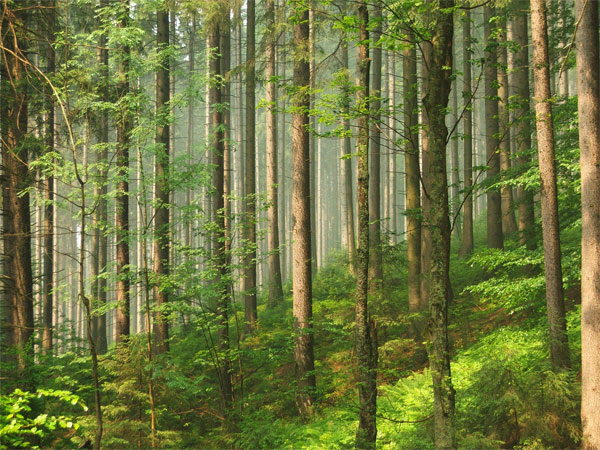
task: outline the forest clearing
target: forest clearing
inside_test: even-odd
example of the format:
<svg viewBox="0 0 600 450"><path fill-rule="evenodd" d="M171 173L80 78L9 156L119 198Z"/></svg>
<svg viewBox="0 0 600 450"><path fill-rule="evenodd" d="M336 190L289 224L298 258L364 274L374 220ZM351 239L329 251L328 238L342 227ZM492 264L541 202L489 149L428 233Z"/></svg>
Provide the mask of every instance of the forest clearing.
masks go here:
<svg viewBox="0 0 600 450"><path fill-rule="evenodd" d="M0 268L0 448L187 449L600 449L600 0L47 0L0 0L1 263Z"/></svg>

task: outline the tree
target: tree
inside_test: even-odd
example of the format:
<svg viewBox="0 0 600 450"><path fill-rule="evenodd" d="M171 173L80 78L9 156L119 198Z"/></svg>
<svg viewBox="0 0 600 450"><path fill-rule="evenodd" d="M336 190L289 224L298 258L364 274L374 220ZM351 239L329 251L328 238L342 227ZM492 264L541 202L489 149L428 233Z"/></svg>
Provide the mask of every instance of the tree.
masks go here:
<svg viewBox="0 0 600 450"><path fill-rule="evenodd" d="M169 273L170 234L169 223L169 198L170 194L169 179L169 165L170 143L169 135L170 107L170 65L168 53L169 41L169 10L164 4L157 12L157 44L160 61L157 71L156 80L156 112L157 116L155 170L154 194L155 198L154 207L154 270L156 278L154 288L155 306L156 310L154 322L154 351L159 354L168 351L169 347L168 338L169 338L168 325L164 309L168 301L168 290L165 280Z"/></svg>
<svg viewBox="0 0 600 450"><path fill-rule="evenodd" d="M408 293L409 311L416 312L425 308L424 299L421 295L421 213L420 194L421 186L420 179L418 130L417 79L417 56L415 46L410 46L403 51L404 99L404 134L406 139L405 146L406 197L407 229L406 233L408 272ZM414 35L411 30L407 30L407 37L408 41L414 41Z"/></svg>
<svg viewBox="0 0 600 450"><path fill-rule="evenodd" d="M473 195L472 191L473 181L473 171L472 167L473 151L472 99L471 84L471 23L470 12L466 10L463 20L463 41L462 45L463 57L463 99L468 106L465 109L463 116L463 145L464 185L463 224L460 255L464 257L472 253L474 245L473 230Z"/></svg>
<svg viewBox="0 0 600 450"><path fill-rule="evenodd" d="M492 179L499 174L499 137L497 86L497 41L493 34L495 9L487 4L484 7L484 33L486 57L485 62L485 122L486 154L488 170L487 178ZM501 197L499 190L487 188L487 242L488 248L503 248Z"/></svg>
<svg viewBox="0 0 600 450"><path fill-rule="evenodd" d="M381 107L382 51L381 46L378 42L381 36L382 28L381 6L374 6L373 11L374 28L373 33L373 66L372 91L373 101L371 105L372 109L372 124L370 128L370 140L371 146L369 176L369 237L370 243L369 260L369 289L371 293L380 293L383 280L383 268L381 246L381 213L380 209L381 199L381 134L380 130L381 122Z"/></svg>
<svg viewBox="0 0 600 450"><path fill-rule="evenodd" d="M249 247L246 254L244 262L245 269L243 286L245 309L245 328L247 332L253 330L256 324L257 316L256 271L256 171L255 161L256 155L255 132L255 90L256 86L255 77L255 0L248 0L247 7L247 36L246 59L246 119L245 166L245 218L244 237Z"/></svg>
<svg viewBox="0 0 600 450"><path fill-rule="evenodd" d="M569 368L570 364L567 337L561 262L555 158L550 83L547 29L546 4L544 0L531 0L531 22L533 49L535 104L539 164L541 184L541 203L547 311L550 330L550 345L552 366L556 370Z"/></svg>
<svg viewBox="0 0 600 450"><path fill-rule="evenodd" d="M128 101L129 89L130 47L124 38L120 43L117 53L118 60L117 75L117 88L118 108L115 123L117 136L116 165L118 173L117 190L115 201L116 214L115 227L117 238L116 255L117 285L116 294L117 306L115 326L115 341L118 343L122 342L124 336L130 336L130 283L129 226L129 157L130 135L133 125L132 113ZM121 0L118 9L118 27L121 32L125 32L129 26L130 16L130 7L129 0Z"/></svg>
<svg viewBox="0 0 600 450"><path fill-rule="evenodd" d="M308 127L310 100L309 96L310 74L308 43L309 38L308 9L302 0L292 0L293 11L291 19L294 29L294 54L292 112L292 168L293 172L292 187L293 239L293 306L295 345L295 356L297 387L297 405L301 415L311 414L316 384L314 369L314 342L312 318L312 270L310 204L310 156Z"/></svg>
<svg viewBox="0 0 600 450"><path fill-rule="evenodd" d="M275 305L281 302L283 298L281 267L279 248L279 223L277 161L277 86L275 76L275 44L276 40L275 19L275 9L274 0L267 0L266 6L267 12L267 37L266 56L267 60L266 71L266 99L267 105L266 118L267 138L266 142L267 160L267 184L268 194L267 199L269 204L268 215L268 250L269 284L268 299L271 306Z"/></svg>
<svg viewBox="0 0 600 450"><path fill-rule="evenodd" d="M513 18L509 21L507 33L508 40L516 44L516 51L509 54L508 62L509 68L509 85L514 87L515 100L516 106L514 111L515 132L517 152L517 165L526 166L530 163L531 135L530 123L528 119L530 98L529 85L529 69L527 12L529 8L529 1L518 2L518 7ZM533 193L522 184L517 188L520 244L526 245L529 250L536 247L535 239Z"/></svg>
<svg viewBox="0 0 600 450"><path fill-rule="evenodd" d="M356 151L358 159L357 182L358 242L356 261L356 276L357 280L355 305L356 349L358 364L359 422L354 446L358 449L374 449L377 435L376 424L377 391L376 384L377 350L376 330L368 315L369 263L370 240L369 219L369 118L370 111L369 88L370 63L369 52L369 36L368 32L369 20L367 4L365 0L357 5L359 32L359 42L357 46L356 102L357 112L356 124L357 128Z"/></svg>
<svg viewBox="0 0 600 450"><path fill-rule="evenodd" d="M1 181L2 191L4 256L3 254L4 286L2 305L2 318L3 352L10 350L17 350L17 366L20 371L25 371L28 367L30 358L33 354L33 346L31 340L34 329L33 302L33 282L31 261L31 232L28 188L31 181L28 170L29 146L26 139L28 118L27 73L26 66L29 62L26 55L27 47L24 35L28 17L28 8L10 8L7 2L2 3L2 33L0 37L0 103L2 174Z"/></svg>
<svg viewBox="0 0 600 450"><path fill-rule="evenodd" d="M452 449L456 447L454 415L455 405L455 392L451 379L448 331L448 311L451 289L449 283L450 228L448 198L448 187L446 167L446 145L448 132L445 121L451 84L452 53L453 21L452 9L454 5L454 0L440 0L439 9L433 12L435 19L430 23L431 41L431 53L423 102L427 117L427 135L428 145L424 149L428 163L423 173L426 189L424 194L427 198L424 209L424 226L428 228L431 252L426 280L427 286L427 300L429 307L428 342L427 346L433 382L434 400L434 420L435 448Z"/></svg>
<svg viewBox="0 0 600 450"><path fill-rule="evenodd" d="M581 307L582 353L582 370L581 417L583 429L582 449L600 448L600 391L599 387L600 371L600 353L597 346L600 341L600 261L600 154L600 77L599 72L600 62L598 9L596 3L583 0L577 0L575 4L576 16L581 18L576 36L577 54L576 62L579 122L579 133L581 173L582 219Z"/></svg>

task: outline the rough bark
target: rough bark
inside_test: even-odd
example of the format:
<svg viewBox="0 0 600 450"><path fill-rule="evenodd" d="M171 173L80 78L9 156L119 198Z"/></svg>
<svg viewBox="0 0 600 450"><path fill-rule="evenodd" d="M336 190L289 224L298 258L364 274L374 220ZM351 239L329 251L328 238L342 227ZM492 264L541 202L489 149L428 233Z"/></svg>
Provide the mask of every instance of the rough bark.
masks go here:
<svg viewBox="0 0 600 450"><path fill-rule="evenodd" d="M472 106L465 109L463 116L463 157L464 173L463 180L465 197L463 207L463 225L460 254L463 257L470 255L474 249L473 224L473 197L472 193L473 177L473 133ZM472 103L471 79L472 77L471 70L471 25L470 12L466 11L463 20L463 41L462 45L463 59L463 98L465 103Z"/></svg>
<svg viewBox="0 0 600 450"><path fill-rule="evenodd" d="M319 255L317 247L318 230L317 229L317 211L316 184L318 173L316 170L316 137L315 133L316 129L316 117L309 114L310 127L311 131L309 136L310 156L310 171L311 175L310 182L310 209L311 231L311 239L312 273L315 273L317 269L317 259ZM314 0L309 0L307 4L309 8L309 36L308 49L309 53L310 91L309 95L310 109L314 109L314 92L316 84L316 54L315 17Z"/></svg>
<svg viewBox="0 0 600 450"><path fill-rule="evenodd" d="M403 67L404 81L403 85L404 103L404 133L406 140L404 150L405 154L406 190L406 230L408 275L408 292L409 312L416 312L424 309L425 305L421 293L421 224L419 145L417 91L417 56L415 47L403 49ZM414 35L409 32L406 39L413 41Z"/></svg>
<svg viewBox="0 0 600 450"><path fill-rule="evenodd" d="M170 230L169 221L169 203L170 191L169 180L170 128L169 124L170 108L170 63L167 51L169 44L169 12L167 8L157 10L157 43L158 51L164 54L159 56L161 61L156 74L156 111L157 115L155 169L154 194L154 238L153 267L156 279L153 289L155 302L155 311L153 328L154 336L154 352L160 354L169 350L168 340L169 336L168 324L164 310L168 302L168 291L165 279L169 274Z"/></svg>
<svg viewBox="0 0 600 450"><path fill-rule="evenodd" d="M455 391L452 384L450 365L450 354L448 332L448 307L450 299L449 272L450 238L450 228L448 202L448 187L446 167L446 142L448 132L445 121L445 112L448 104L451 82L451 71L444 68L452 67L452 53L453 19L451 10L454 5L454 0L441 0L440 11L436 13L437 19L432 25L432 47L424 103L428 119L427 133L428 145L426 149L428 164L423 174L427 188L425 194L428 198L424 212L424 226L429 228L430 242L430 261L426 278L429 310L429 337L427 346L433 382L434 398L434 422L435 448L450 449L456 448L454 411L455 407Z"/></svg>
<svg viewBox="0 0 600 450"><path fill-rule="evenodd" d="M243 284L245 313L245 330L250 333L256 325L257 316L256 271L256 177L255 172L256 168L255 121L255 89L256 85L255 76L255 0L248 0L247 7L246 80L246 122L245 157L245 216L244 237L249 247L246 251L244 263L244 280Z"/></svg>
<svg viewBox="0 0 600 450"><path fill-rule="evenodd" d="M497 97L498 91L496 86L497 80L497 41L493 34L494 24L491 19L495 16L495 9L487 4L484 8L485 69L485 139L487 164L488 168L487 179L494 179L499 173L499 143L498 104ZM503 248L501 196L498 188L488 189L487 194L487 248Z"/></svg>
<svg viewBox="0 0 600 450"><path fill-rule="evenodd" d="M567 338L561 262L555 158L550 83L546 7L545 0L531 0L531 21L533 49L535 105L539 166L541 182L541 203L547 312L550 330L550 349L553 368L557 370L570 367L569 352Z"/></svg>
<svg viewBox="0 0 600 450"><path fill-rule="evenodd" d="M115 229L117 235L116 256L117 283L116 292L117 308L115 322L115 343L120 343L124 336L130 336L130 281L129 228L129 157L130 135L133 124L132 114L127 103L124 99L129 93L129 83L130 49L128 44L121 43L118 50L117 85L117 95L121 102L115 122L117 138L116 165L119 178L117 182L117 189L115 201L116 212ZM129 25L130 4L128 0L121 0L118 27L125 30Z"/></svg>
<svg viewBox="0 0 600 450"><path fill-rule="evenodd" d="M356 261L356 273L357 281L355 305L356 337L356 352L358 364L359 423L355 440L355 449L374 449L376 441L376 417L377 395L376 379L377 349L376 330L369 317L368 310L370 233L369 223L369 115L371 111L369 103L369 81L370 69L368 24L369 20L367 2L358 3L359 35L360 41L357 46L356 103L358 116L356 122L357 131L356 150L358 160L357 183L358 241Z"/></svg>
<svg viewBox="0 0 600 450"><path fill-rule="evenodd" d="M582 262L581 283L582 315L581 319L582 341L582 396L581 415L583 430L582 449L600 449L600 351L598 347L600 340L600 145L600 75L599 24L597 2L590 2L583 0L575 0L576 17L581 17L576 39L577 51L577 83L579 122L579 132L582 192Z"/></svg>
<svg viewBox="0 0 600 450"><path fill-rule="evenodd" d="M269 204L268 217L268 305L274 306L280 303L283 298L279 237L279 222L277 160L277 89L275 78L275 45L276 41L275 18L275 0L267 0L266 6L267 12L266 79L266 100L267 104L266 119L267 185L267 200Z"/></svg>
<svg viewBox="0 0 600 450"><path fill-rule="evenodd" d="M373 294L381 293L383 278L383 269L381 245L381 136L380 128L381 124L380 111L381 107L382 51L381 46L377 44L381 36L382 29L381 18L381 9L378 5L373 10L373 19L376 23L372 34L373 48L372 62L373 70L371 84L373 100L371 106L371 115L370 138L371 150L369 154L370 165L369 170L369 238L370 242L369 257L369 291Z"/></svg>
<svg viewBox="0 0 600 450"><path fill-rule="evenodd" d="M291 100L293 108L292 121L292 169L293 173L292 186L293 240L293 307L295 342L295 355L297 386L297 405L301 415L311 414L316 386L316 380L314 372L314 343L312 317L312 291L310 197L310 156L308 127L309 121L308 111L310 104L309 96L307 91L310 85L310 74L309 55L307 51L309 34L308 19L308 11L300 0L294 0L292 4L294 9L294 56L293 85L297 90Z"/></svg>
<svg viewBox="0 0 600 450"><path fill-rule="evenodd" d="M515 135L517 146L517 165L526 166L530 164L531 158L527 153L531 150L531 129L528 115L530 108L528 38L527 15L529 8L529 0L524 0L508 24L507 36L508 40L516 43L517 48L515 52L509 54L508 62L510 75L510 84L513 90L510 95L515 97L516 107L514 111ZM536 248L535 237L533 193L521 185L517 187L518 211L518 225L521 245L526 245L528 249Z"/></svg>
<svg viewBox="0 0 600 450"><path fill-rule="evenodd" d="M2 336L3 355L10 355L7 359L12 360L13 355L6 350L16 351L17 368L22 372L26 371L33 355L33 344L31 340L34 328L33 305L33 286L31 250L31 236L29 202L29 194L25 191L31 182L28 167L29 148L25 143L27 131L28 110L27 81L26 69L22 59L26 59L26 41L22 36L27 18L27 8L11 9L5 1L2 6L2 48L0 58L0 103L2 170L1 184L2 188L3 239L4 243L3 267Z"/></svg>

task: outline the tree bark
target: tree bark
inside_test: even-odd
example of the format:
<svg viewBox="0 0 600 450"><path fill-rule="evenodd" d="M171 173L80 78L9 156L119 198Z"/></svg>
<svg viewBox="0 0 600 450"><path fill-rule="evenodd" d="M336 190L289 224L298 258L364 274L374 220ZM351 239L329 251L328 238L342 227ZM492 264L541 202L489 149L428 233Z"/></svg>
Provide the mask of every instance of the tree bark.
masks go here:
<svg viewBox="0 0 600 450"><path fill-rule="evenodd" d="M118 50L117 87L117 95L122 103L116 117L117 148L116 165L119 178L117 185L117 191L115 201L116 212L115 227L117 236L116 257L117 281L116 293L117 307L115 322L115 340L117 344L122 342L124 336L130 336L130 281L129 228L129 157L130 135L133 124L132 114L125 99L129 93L129 83L130 49L128 44L121 43ZM129 0L121 0L119 13L120 17L118 25L122 32L129 26L130 5Z"/></svg>
<svg viewBox="0 0 600 450"><path fill-rule="evenodd" d="M370 163L369 172L369 200L368 204L369 216L369 280L369 290L371 294L380 294L383 281L383 267L381 245L381 136L380 128L381 124L380 110L381 106L382 50L378 42L381 36L382 29L381 20L381 10L380 6L373 6L373 19L376 23L372 34L373 52L372 64L373 68L373 78L371 82L373 100L371 106L371 111L370 141L372 148L369 154Z"/></svg>
<svg viewBox="0 0 600 450"><path fill-rule="evenodd" d="M423 175L427 189L424 195L428 197L424 211L424 226L429 227L430 245L430 261L426 278L429 310L429 337L427 346L433 382L434 400L434 423L435 447L442 449L456 449L454 410L455 410L455 391L452 384L450 365L450 354L448 332L448 309L451 290L449 284L450 228L448 202L448 189L446 165L446 144L448 131L446 126L445 119L451 84L451 72L445 68L452 67L453 8L454 0L441 0L436 20L432 24L431 55L424 99L424 105L428 120L427 132L428 146L425 150L428 163Z"/></svg>
<svg viewBox="0 0 600 450"><path fill-rule="evenodd" d="M577 81L579 124L579 132L582 192L582 262L581 285L582 315L581 319L582 341L582 398L581 415L583 430L583 439L582 448L588 450L600 448L600 353L598 346L600 339L600 155L600 75L599 24L597 3L584 0L575 0L575 17L581 17L576 37L577 53Z"/></svg>
<svg viewBox="0 0 600 450"><path fill-rule="evenodd" d="M296 91L292 99L293 112L292 117L292 156L293 170L292 193L293 235L293 307L295 342L295 355L297 386L297 405L301 415L312 414L316 384L314 369L314 343L312 317L312 272L310 202L310 155L308 130L310 99L308 93L310 82L310 74L309 55L307 49L309 40L308 11L300 0L294 0L292 4L294 9L292 13L295 17L294 30L294 61L293 84Z"/></svg>
<svg viewBox="0 0 600 450"><path fill-rule="evenodd" d="M473 225L473 194L472 190L473 182L473 132L472 111L473 97L472 93L471 54L471 25L470 12L466 11L463 20L463 42L462 46L463 56L463 99L465 103L470 103L472 106L465 108L463 116L463 157L464 175L463 179L464 186L463 225L460 254L463 258L471 254L474 248Z"/></svg>
<svg viewBox="0 0 600 450"><path fill-rule="evenodd" d="M530 107L529 72L527 12L529 8L529 0L524 0L520 5L513 19L509 21L507 33L508 40L517 44L517 51L509 53L508 63L511 80L510 84L515 91L510 95L516 98L517 106L514 113L516 125L515 136L517 143L517 165L526 166L532 161L528 153L531 148L531 132L528 114ZM518 211L519 220L518 225L521 245L526 245L528 249L536 248L535 237L533 193L521 184L517 189Z"/></svg>
<svg viewBox="0 0 600 450"><path fill-rule="evenodd" d="M358 161L357 180L358 244L356 262L356 273L357 281L355 305L356 334L356 350L358 365L359 423L354 444L357 449L375 449L377 431L376 424L377 389L376 385L377 347L376 330L369 317L368 311L370 231L369 218L369 116L371 112L369 96L369 76L370 68L368 27L369 23L367 3L364 1L358 4L359 35L360 40L357 46L356 103L358 117L356 121L357 131L356 150Z"/></svg>
<svg viewBox="0 0 600 450"><path fill-rule="evenodd" d="M245 309L245 332L251 332L256 326L257 315L256 270L256 177L255 172L256 168L255 125L255 90L256 86L255 77L255 0L248 0L247 7L247 36L246 59L246 127L245 168L245 217L246 223L244 229L246 243L249 247L246 251L243 288Z"/></svg>
<svg viewBox="0 0 600 450"><path fill-rule="evenodd" d="M275 45L276 41L275 18L275 0L267 0L266 6L267 12L266 80L266 100L267 104L266 117L266 128L267 134L266 138L267 164L267 200L269 204L268 215L268 284L268 306L274 306L280 303L283 298L282 280L280 256L279 233L278 181L277 172L277 85L275 79Z"/></svg>
<svg viewBox="0 0 600 450"><path fill-rule="evenodd" d="M561 262L555 158L551 100L546 9L545 0L531 0L531 20L533 51L535 104L539 167L541 182L541 196L542 222L547 311L550 330L550 345L552 366L556 370L570 368L570 362L567 338Z"/></svg>
<svg viewBox="0 0 600 450"><path fill-rule="evenodd" d="M156 74L156 111L157 115L155 169L154 194L154 242L153 263L156 280L153 288L155 303L155 312L153 328L154 336L154 352L158 354L167 352L169 348L168 338L169 338L168 324L164 310L168 302L168 292L166 280L169 274L170 233L169 218L170 187L169 183L170 125L170 63L168 54L169 40L169 12L166 6L157 11L157 45L161 62Z"/></svg>
<svg viewBox="0 0 600 450"><path fill-rule="evenodd" d="M486 154L488 170L487 179L494 179L499 173L499 145L498 102L497 97L498 91L496 87L497 79L497 41L493 34L494 25L491 20L495 15L495 9L487 4L484 8L484 19L485 61L485 112ZM487 193L487 248L503 248L501 196L498 188L492 189L488 188Z"/></svg>
<svg viewBox="0 0 600 450"><path fill-rule="evenodd" d="M16 361L18 370L25 373L33 356L33 344L31 340L34 331L30 212L29 207L29 195L26 190L31 181L28 166L29 149L25 142L27 131L28 105L26 69L22 60L26 58L26 40L22 38L27 19L27 8L9 10L8 4L4 1L2 15L2 47L0 63L0 117L2 128L1 142L2 164L2 200L4 253L3 257L4 283L2 320L3 352L7 356L7 350L16 351ZM24 384L30 382L24 377Z"/></svg>
<svg viewBox="0 0 600 450"><path fill-rule="evenodd" d="M415 47L412 46L403 50L403 67L404 81L403 85L404 103L404 133L406 140L405 144L406 200L406 230L408 275L408 300L410 312L416 312L424 309L426 305L423 301L424 299L421 295L421 233L420 174L419 151L418 113L417 94L418 90L417 79L417 56ZM409 31L407 35L407 40L414 41L414 34Z"/></svg>

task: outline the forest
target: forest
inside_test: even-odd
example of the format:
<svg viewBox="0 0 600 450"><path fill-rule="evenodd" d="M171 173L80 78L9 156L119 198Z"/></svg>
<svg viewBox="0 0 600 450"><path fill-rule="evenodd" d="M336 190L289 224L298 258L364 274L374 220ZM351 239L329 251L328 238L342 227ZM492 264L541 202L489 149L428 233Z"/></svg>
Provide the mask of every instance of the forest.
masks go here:
<svg viewBox="0 0 600 450"><path fill-rule="evenodd" d="M0 0L1 257L0 272L0 448L185 449L600 449L600 0Z"/></svg>

